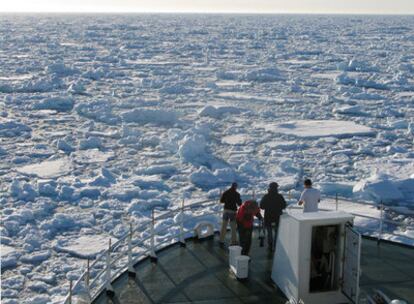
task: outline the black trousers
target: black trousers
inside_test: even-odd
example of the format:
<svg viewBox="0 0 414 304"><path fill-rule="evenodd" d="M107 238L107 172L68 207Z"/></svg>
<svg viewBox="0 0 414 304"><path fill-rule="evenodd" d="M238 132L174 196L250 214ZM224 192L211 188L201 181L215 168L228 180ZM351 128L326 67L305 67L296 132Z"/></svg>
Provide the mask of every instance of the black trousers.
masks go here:
<svg viewBox="0 0 414 304"><path fill-rule="evenodd" d="M265 227L267 231L268 247L272 249L273 250L275 249L277 236L279 221L274 221L276 222L269 222L265 223Z"/></svg>
<svg viewBox="0 0 414 304"><path fill-rule="evenodd" d="M252 228L245 228L243 225L239 224L238 225L239 239L240 245L242 248L242 255L249 255L250 247L251 247L252 235Z"/></svg>

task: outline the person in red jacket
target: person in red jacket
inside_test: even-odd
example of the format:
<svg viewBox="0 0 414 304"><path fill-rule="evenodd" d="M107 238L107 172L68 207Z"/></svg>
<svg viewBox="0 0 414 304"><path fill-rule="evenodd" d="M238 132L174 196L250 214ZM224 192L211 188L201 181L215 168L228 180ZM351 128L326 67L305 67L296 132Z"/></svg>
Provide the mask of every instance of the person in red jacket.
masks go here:
<svg viewBox="0 0 414 304"><path fill-rule="evenodd" d="M238 210L236 217L237 225L239 234L239 238L240 244L242 248L242 255L248 255L250 250L252 235L254 216L255 216L262 220L262 216L260 212L259 206L255 200L249 200L244 202Z"/></svg>

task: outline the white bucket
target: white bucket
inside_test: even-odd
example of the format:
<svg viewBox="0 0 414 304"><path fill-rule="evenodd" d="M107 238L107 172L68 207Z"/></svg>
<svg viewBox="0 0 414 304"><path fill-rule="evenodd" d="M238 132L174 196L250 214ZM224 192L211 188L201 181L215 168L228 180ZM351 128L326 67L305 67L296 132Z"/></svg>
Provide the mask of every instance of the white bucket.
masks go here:
<svg viewBox="0 0 414 304"><path fill-rule="evenodd" d="M238 246L229 246L229 265L235 267L236 265L236 258L240 256L241 255L242 247Z"/></svg>
<svg viewBox="0 0 414 304"><path fill-rule="evenodd" d="M236 258L236 262L235 269L236 269L235 273L236 277L240 279L244 279L248 277L249 263L250 257L245 255L241 255L237 257Z"/></svg>

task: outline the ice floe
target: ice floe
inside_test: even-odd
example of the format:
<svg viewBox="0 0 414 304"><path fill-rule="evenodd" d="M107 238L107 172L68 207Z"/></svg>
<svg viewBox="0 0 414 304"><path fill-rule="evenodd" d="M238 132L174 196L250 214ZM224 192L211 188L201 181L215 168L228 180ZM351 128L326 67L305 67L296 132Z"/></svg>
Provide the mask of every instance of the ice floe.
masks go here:
<svg viewBox="0 0 414 304"><path fill-rule="evenodd" d="M63 240L59 241L54 245L54 249L59 252L64 252L69 254L73 256L85 259L94 259L97 255L103 251L108 248L109 236L105 235L86 235L70 240ZM112 243L116 243L117 239L113 237L111 239Z"/></svg>
<svg viewBox="0 0 414 304"><path fill-rule="evenodd" d="M22 167L16 168L17 172L27 175L31 176L33 175L42 178L54 178L62 176L70 173L72 169L72 164L70 159L66 157L54 160L47 160L40 163L28 165Z"/></svg>
<svg viewBox="0 0 414 304"><path fill-rule="evenodd" d="M229 135L222 138L222 142L229 145L244 145L252 141L252 138L249 136L245 134L236 134L232 135Z"/></svg>
<svg viewBox="0 0 414 304"><path fill-rule="evenodd" d="M236 107L228 106L222 106L218 107L212 106L205 106L199 113L200 116L205 117L210 117L218 119L224 117L222 116L226 116L235 115L241 113L241 109L240 109Z"/></svg>
<svg viewBox="0 0 414 304"><path fill-rule="evenodd" d="M9 137L26 136L24 137L30 136L32 129L28 126L22 123L11 120L6 118L0 117L0 137Z"/></svg>
<svg viewBox="0 0 414 304"><path fill-rule="evenodd" d="M68 97L52 97L39 101L41 102L34 103L33 108L37 110L44 110L46 109L51 110L55 110L60 112L64 112L71 111L74 105L74 101L72 98Z"/></svg>
<svg viewBox="0 0 414 304"><path fill-rule="evenodd" d="M105 162L109 160L115 156L115 153L112 151L106 151L104 152L94 148L89 148L91 149L83 150L79 150L75 152L72 153L71 156L75 162L83 164L92 163L101 163Z"/></svg>
<svg viewBox="0 0 414 304"><path fill-rule="evenodd" d="M324 120L297 120L293 121L289 121L273 124L254 123L255 127L264 129L271 132L284 134L307 138L330 137L341 137L339 138L355 136L370 136L375 135L375 131L372 128L360 125L352 121Z"/></svg>
<svg viewBox="0 0 414 304"><path fill-rule="evenodd" d="M158 109L136 109L131 111L127 112L122 115L123 121L132 123L146 124L150 123L160 125L171 125L175 124L178 120L178 114L174 111Z"/></svg>

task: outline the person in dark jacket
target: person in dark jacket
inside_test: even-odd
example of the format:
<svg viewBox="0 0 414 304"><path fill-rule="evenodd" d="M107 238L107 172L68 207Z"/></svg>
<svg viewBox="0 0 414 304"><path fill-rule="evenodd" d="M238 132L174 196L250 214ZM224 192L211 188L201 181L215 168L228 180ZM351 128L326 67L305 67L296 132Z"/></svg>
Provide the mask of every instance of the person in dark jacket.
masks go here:
<svg viewBox="0 0 414 304"><path fill-rule="evenodd" d="M240 245L242 248L242 255L248 255L250 250L252 236L254 217L255 216L262 220L262 218L258 204L255 200L249 200L244 202L237 212L236 218L238 231L239 233Z"/></svg>
<svg viewBox="0 0 414 304"><path fill-rule="evenodd" d="M268 193L264 195L260 203L260 208L265 211L264 216L264 224L267 231L268 241L268 247L269 251L273 251L275 247L280 216L283 212L286 207L286 202L284 198L278 191L279 185L275 182L269 183ZM272 226L274 226L274 237L273 235L273 231Z"/></svg>
<svg viewBox="0 0 414 304"><path fill-rule="evenodd" d="M240 195L237 191L237 183L232 183L231 187L223 193L219 201L224 204L223 216L222 219L223 219L220 234L220 244L224 244L225 237L227 230L228 222L230 222L231 232L231 245L237 245L236 220L236 214L238 207L242 203Z"/></svg>

